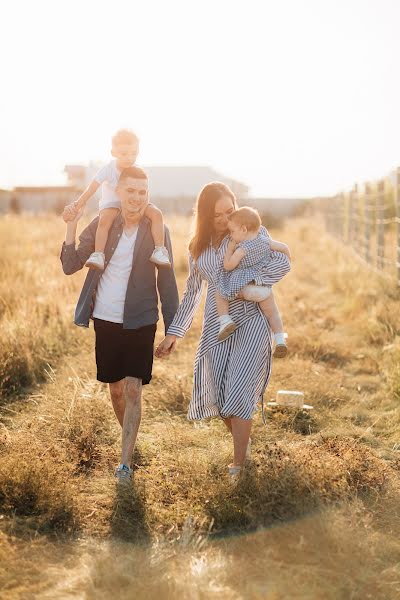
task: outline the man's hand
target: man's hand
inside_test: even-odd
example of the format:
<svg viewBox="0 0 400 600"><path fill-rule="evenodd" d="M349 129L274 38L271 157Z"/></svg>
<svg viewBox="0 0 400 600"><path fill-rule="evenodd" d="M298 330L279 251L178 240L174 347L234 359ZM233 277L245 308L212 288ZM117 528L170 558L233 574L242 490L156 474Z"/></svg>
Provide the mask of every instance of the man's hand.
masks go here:
<svg viewBox="0 0 400 600"><path fill-rule="evenodd" d="M158 358L163 358L171 354L175 350L176 346L176 336L172 335L166 335L163 341L157 347L154 355Z"/></svg>

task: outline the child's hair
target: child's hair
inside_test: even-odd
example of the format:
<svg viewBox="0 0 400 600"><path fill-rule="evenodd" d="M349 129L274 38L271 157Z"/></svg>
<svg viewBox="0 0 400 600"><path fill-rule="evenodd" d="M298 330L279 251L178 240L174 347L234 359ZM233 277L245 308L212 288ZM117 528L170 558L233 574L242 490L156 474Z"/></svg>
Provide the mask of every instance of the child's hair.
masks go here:
<svg viewBox="0 0 400 600"><path fill-rule="evenodd" d="M139 139L137 135L130 129L119 129L112 137L112 146L116 146L122 144L127 144L138 143Z"/></svg>
<svg viewBox="0 0 400 600"><path fill-rule="evenodd" d="M128 178L139 179L148 179L146 172L141 168L136 166L132 166L122 170L122 171L119 178L119 184L123 181Z"/></svg>
<svg viewBox="0 0 400 600"><path fill-rule="evenodd" d="M239 208L229 215L228 220L233 222L241 226L245 226L249 232L254 232L258 231L262 223L260 216L257 210L251 207L245 206Z"/></svg>

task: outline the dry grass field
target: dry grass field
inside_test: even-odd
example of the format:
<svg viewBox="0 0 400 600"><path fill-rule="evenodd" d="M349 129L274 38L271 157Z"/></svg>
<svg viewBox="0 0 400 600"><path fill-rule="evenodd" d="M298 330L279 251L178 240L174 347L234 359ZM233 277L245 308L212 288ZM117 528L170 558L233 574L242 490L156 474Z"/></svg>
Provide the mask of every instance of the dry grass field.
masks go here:
<svg viewBox="0 0 400 600"><path fill-rule="evenodd" d="M7 598L127 598L320 599L394 599L400 596L400 520L399 516L400 430L400 293L394 284L366 271L350 252L325 234L319 221L293 220L273 235L292 246L293 270L274 290L288 330L289 356L274 363L273 375L264 399L273 399L277 389L300 389L314 409L309 412L267 408L267 425L256 415L253 434L253 459L244 476L234 485L225 476L232 446L220 421L189 423L185 417L191 391L194 354L201 329L201 310L190 332L167 361L155 361L153 383L144 390L144 414L135 455L134 485L127 491L117 490L112 473L119 456L120 434L110 406L106 386L95 381L93 331L72 326L72 311L85 273L64 277L58 258L64 224L54 217L1 217L0 222L0 390L0 588ZM180 293L184 288L189 221L170 219ZM163 329L161 323L156 337L161 340Z"/></svg>

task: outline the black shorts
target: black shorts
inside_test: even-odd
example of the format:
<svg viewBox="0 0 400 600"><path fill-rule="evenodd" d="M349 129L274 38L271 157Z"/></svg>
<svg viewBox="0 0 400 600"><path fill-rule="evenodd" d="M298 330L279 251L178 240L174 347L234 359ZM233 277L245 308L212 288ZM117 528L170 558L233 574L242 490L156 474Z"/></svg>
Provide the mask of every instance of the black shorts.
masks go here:
<svg viewBox="0 0 400 600"><path fill-rule="evenodd" d="M95 318L94 325L96 340L95 350L97 369L97 379L102 382L113 383L121 380L128 376L137 378L142 380L142 384L148 384L152 376L153 355L156 324L147 325L137 329L124 329L122 324L110 322Z"/></svg>

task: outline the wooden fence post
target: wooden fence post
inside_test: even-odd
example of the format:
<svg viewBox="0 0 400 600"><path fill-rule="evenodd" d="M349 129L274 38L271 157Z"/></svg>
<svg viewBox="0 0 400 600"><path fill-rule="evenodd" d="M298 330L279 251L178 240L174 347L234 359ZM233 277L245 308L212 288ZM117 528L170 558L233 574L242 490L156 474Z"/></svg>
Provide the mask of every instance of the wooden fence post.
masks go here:
<svg viewBox="0 0 400 600"><path fill-rule="evenodd" d="M397 241L396 263L397 275L397 283L400 287L400 167L396 169L395 177L394 194L396 213L396 219Z"/></svg>
<svg viewBox="0 0 400 600"><path fill-rule="evenodd" d="M354 250L360 255L360 241L359 239L360 223L359 202L358 185L356 182L353 187L353 246Z"/></svg>
<svg viewBox="0 0 400 600"><path fill-rule="evenodd" d="M342 217L343 221L342 230L342 238L344 243L348 243L348 204L347 200L346 195L343 191L340 195L342 206Z"/></svg>
<svg viewBox="0 0 400 600"><path fill-rule="evenodd" d="M365 251L365 259L368 264L371 264L371 250L370 246L371 234L370 211L371 187L369 183L365 183L364 206L364 229Z"/></svg>
<svg viewBox="0 0 400 600"><path fill-rule="evenodd" d="M347 202L347 210L348 230L347 241L349 245L352 245L353 237L353 190L348 191Z"/></svg>
<svg viewBox="0 0 400 600"><path fill-rule="evenodd" d="M385 180L379 180L376 201L377 214L376 219L377 251L377 268L383 271L384 265L384 200Z"/></svg>

